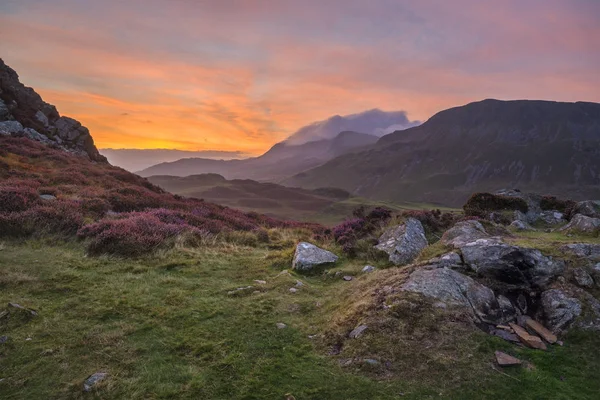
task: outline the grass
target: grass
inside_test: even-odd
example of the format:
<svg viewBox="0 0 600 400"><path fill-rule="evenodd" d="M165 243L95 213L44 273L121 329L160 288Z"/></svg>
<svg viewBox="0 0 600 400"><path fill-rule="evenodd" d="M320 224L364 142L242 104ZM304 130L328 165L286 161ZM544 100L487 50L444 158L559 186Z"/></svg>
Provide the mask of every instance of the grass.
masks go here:
<svg viewBox="0 0 600 400"><path fill-rule="evenodd" d="M444 360L430 365L422 361L436 354L416 355L417 348L393 345L411 339L415 345L429 336L422 328L421 336L383 329L370 332L345 350L350 354L385 358L384 351L394 349L394 364L383 372L369 365L340 366L339 357L327 356L327 337L344 323L345 312L359 296L398 273L398 269L380 270L362 277L358 273L363 264L346 260L327 274L307 277L285 272L268 257L274 251L232 245L195 250L173 250L156 256L132 260L105 257L89 258L79 244L32 241L3 243L0 247L0 312L9 301L37 310L38 317L0 319L0 335L8 335L8 341L0 346L0 399L68 399L91 398L122 399L284 399L289 392L297 399L343 399L450 398L593 399L600 389L597 373L600 368L600 337L576 332L565 339L566 347L553 347L546 353L519 348L475 331L463 338L454 337L444 345ZM503 349L535 364L535 370L517 369L497 372L492 369L493 350ZM406 320L396 308L398 326L429 320L420 326L433 328L445 320L433 318L423 307L422 315L414 314ZM82 393L83 379L99 370L109 372L109 377L91 394ZM356 279L345 283L334 271L356 275ZM288 291L299 279L303 284L294 295ZM253 289L227 293L252 284ZM276 329L277 322L288 324L286 329ZM409 369L421 369L422 374L409 373ZM266 285L253 282L265 279Z"/></svg>

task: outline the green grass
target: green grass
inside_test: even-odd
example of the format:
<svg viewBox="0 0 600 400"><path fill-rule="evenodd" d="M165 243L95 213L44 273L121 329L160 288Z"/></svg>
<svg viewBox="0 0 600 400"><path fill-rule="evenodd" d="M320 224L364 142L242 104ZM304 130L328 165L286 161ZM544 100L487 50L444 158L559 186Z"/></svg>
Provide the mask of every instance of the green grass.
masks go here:
<svg viewBox="0 0 600 400"><path fill-rule="evenodd" d="M192 252L180 250L136 260L86 257L78 244L43 243L34 241L23 243L7 242L0 246L0 311L11 301L38 311L39 315L28 320L10 317L0 320L0 335L8 335L8 342L0 345L0 399L71 399L88 398L121 399L284 399L289 392L297 399L396 399L400 398L513 399L594 399L600 390L600 340L597 335L574 333L565 339L566 347L553 347L546 353L518 348L481 333L459 340L461 349L468 343L469 352L484 368L471 368L465 360L446 360L443 371L420 365L428 373L410 380L401 370L415 358L410 349L395 355L403 360L391 376L362 368L342 368L336 357L328 356L322 339L308 339L309 335L326 333L335 317L342 314L352 293L377 282L393 270L381 270L363 277L357 273L363 265L355 261L344 261L334 269L358 276L347 283L332 273L307 277L281 272L267 256L268 250L235 246L212 248ZM504 371L507 375L492 370L493 350L503 349L532 362L536 370L517 369ZM376 332L360 343L373 353L393 344L395 337ZM108 371L109 377L94 393L84 394L81 389L84 378L98 371ZM288 292L298 278L304 283L296 295ZM240 291L231 296L227 292L253 284L257 290ZM446 379L453 367L461 380ZM276 329L276 322L287 323L287 329ZM255 279L267 280L266 286L254 283Z"/></svg>

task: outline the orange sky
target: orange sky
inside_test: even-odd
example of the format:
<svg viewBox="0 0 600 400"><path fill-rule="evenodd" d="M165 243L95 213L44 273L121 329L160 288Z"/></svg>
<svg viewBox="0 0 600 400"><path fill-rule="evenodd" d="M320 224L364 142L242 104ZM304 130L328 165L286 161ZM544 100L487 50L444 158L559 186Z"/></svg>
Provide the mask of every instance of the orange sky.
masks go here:
<svg viewBox="0 0 600 400"><path fill-rule="evenodd" d="M258 154L309 122L370 109L406 110L411 120L425 120L438 110L486 98L600 101L600 2L593 0L508 0L500 2L426 0L421 2L380 0L263 1L259 0L206 2L192 2L181 0L134 0L126 1L56 0L50 3L33 0L7 1L0 5L0 57L20 74L22 82L35 88L46 101L56 105L62 115L73 116L89 128L99 148L175 148L189 150L237 150Z"/></svg>

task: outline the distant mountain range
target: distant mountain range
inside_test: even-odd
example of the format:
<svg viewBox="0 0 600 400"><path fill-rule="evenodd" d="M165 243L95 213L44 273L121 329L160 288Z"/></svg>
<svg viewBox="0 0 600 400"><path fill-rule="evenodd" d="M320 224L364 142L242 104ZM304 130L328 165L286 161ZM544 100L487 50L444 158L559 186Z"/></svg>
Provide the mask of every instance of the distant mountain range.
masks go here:
<svg viewBox="0 0 600 400"><path fill-rule="evenodd" d="M473 191L489 191L501 188L518 188L530 191L554 194L575 199L600 198L600 104L587 102L567 103L544 101L511 101L485 100L439 112L422 125L382 137L377 143L364 151L343 155L283 181L286 185L310 188L332 186L344 189L356 195L390 201L422 201L459 206Z"/></svg>
<svg viewBox="0 0 600 400"><path fill-rule="evenodd" d="M293 144L286 142L278 143L260 157L238 160L212 160L204 158L186 158L174 162L162 163L143 170L137 173L145 177L156 175L186 176L204 173L217 173L228 179L252 179L260 181L276 181L287 178L300 172L320 165L338 156L363 149L377 142L378 137L367 134L349 131L345 131L337 134L334 138L311 141L301 144Z"/></svg>
<svg viewBox="0 0 600 400"><path fill-rule="evenodd" d="M132 172L139 171L159 163L176 161L185 158L201 158L219 160L226 160L247 158L249 156L243 152L231 151L187 151L171 149L108 149L99 149L101 155L105 156L112 165L118 166Z"/></svg>

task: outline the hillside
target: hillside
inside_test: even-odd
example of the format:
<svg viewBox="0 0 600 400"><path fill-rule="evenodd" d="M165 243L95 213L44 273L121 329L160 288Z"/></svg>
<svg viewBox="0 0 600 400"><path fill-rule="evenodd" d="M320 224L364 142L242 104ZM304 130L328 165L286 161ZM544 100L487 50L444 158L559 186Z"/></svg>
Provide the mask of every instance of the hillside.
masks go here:
<svg viewBox="0 0 600 400"><path fill-rule="evenodd" d="M324 186L338 187L360 196L390 201L423 201L455 206L463 203L470 193L477 191L492 191L502 187L516 187L526 190L579 199L600 197L600 103L564 103L541 101L508 101L486 100L439 112L422 125L385 136L372 148L358 153L341 156L311 170L303 172L282 182L287 185L314 188Z"/></svg>
<svg viewBox="0 0 600 400"><path fill-rule="evenodd" d="M207 173L215 173L230 179L251 179L261 181L277 181L321 164L340 155L355 151L373 144L378 140L376 136L356 132L346 131L340 133L332 139L322 139L299 144L292 144L285 142L278 143L261 156L244 160L213 160L198 158L189 158L167 163L162 163L138 172L142 176L163 175L184 176Z"/></svg>

